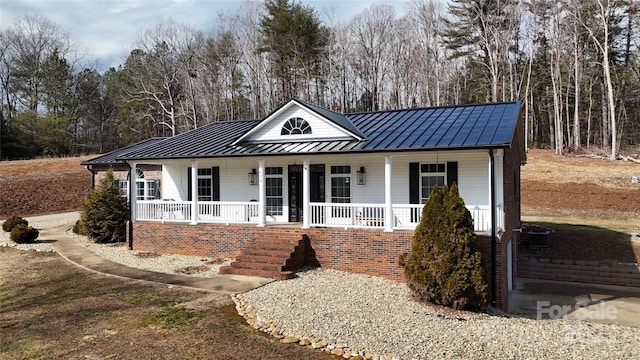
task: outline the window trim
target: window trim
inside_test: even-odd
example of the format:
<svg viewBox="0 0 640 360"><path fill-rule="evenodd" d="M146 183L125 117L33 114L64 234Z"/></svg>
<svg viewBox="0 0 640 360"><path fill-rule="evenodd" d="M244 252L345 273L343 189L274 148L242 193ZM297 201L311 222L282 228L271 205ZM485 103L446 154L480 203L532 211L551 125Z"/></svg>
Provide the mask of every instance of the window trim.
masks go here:
<svg viewBox="0 0 640 360"><path fill-rule="evenodd" d="M447 183L447 167L446 163L441 163L437 162L435 163L419 163L418 173L419 177L419 181L420 201L424 204L430 198L431 190L426 195L424 192L425 187L424 182L425 177L435 178L442 177L442 185L436 184L434 186L444 187ZM426 186L432 190L434 185ZM431 167L435 167L435 171L432 171Z"/></svg>
<svg viewBox="0 0 640 360"><path fill-rule="evenodd" d="M312 128L310 124L304 119L300 117L290 117L282 126L280 135L287 136L312 135Z"/></svg>
<svg viewBox="0 0 640 360"><path fill-rule="evenodd" d="M283 167L277 166L272 167L265 167L265 207L266 215L275 217L280 216L284 216L284 172ZM280 196L271 196L267 195L267 191L268 183L267 179L280 179ZM273 207L268 205L269 199L279 199L281 204L275 206L275 212L272 213Z"/></svg>

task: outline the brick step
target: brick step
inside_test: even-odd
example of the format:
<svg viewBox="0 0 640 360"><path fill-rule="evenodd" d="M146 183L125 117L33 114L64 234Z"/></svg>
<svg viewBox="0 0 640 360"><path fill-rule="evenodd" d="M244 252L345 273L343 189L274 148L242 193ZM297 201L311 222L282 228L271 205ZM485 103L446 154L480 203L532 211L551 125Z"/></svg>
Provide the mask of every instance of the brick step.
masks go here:
<svg viewBox="0 0 640 360"><path fill-rule="evenodd" d="M292 278L292 270L304 267L307 256L307 250L309 247L309 238L305 235L301 236L295 235L295 240L287 237L279 238L260 238L249 242L236 258L229 266L221 268L221 273L229 273L247 275L265 276L275 278Z"/></svg>
<svg viewBox="0 0 640 360"><path fill-rule="evenodd" d="M251 242L245 246L248 248L258 248L268 250L275 250L286 249L290 251L296 247L301 247L299 241L293 242L287 242L261 241L256 242Z"/></svg>
<svg viewBox="0 0 640 360"><path fill-rule="evenodd" d="M271 271L278 272L283 270L284 265L278 264L247 262L237 261L228 266L235 268L251 269L262 270L266 270Z"/></svg>
<svg viewBox="0 0 640 360"><path fill-rule="evenodd" d="M290 271L275 271L252 269L240 268L230 267L232 266L228 266L220 268L220 274L230 274L252 276L257 276L271 278L278 280L284 280L293 278L295 276L294 272Z"/></svg>
<svg viewBox="0 0 640 360"><path fill-rule="evenodd" d="M242 250L241 254L252 256L261 256L276 257L280 258L285 257L295 256L306 253L303 250L298 248L294 249L265 249L254 247L247 247Z"/></svg>
<svg viewBox="0 0 640 360"><path fill-rule="evenodd" d="M242 259L236 259L230 266L234 267L247 268L270 270L275 270L273 271L282 270L294 270L303 267L305 263L304 260L306 259L299 257L301 258L288 259L284 261L280 260L272 260L264 262L253 261Z"/></svg>

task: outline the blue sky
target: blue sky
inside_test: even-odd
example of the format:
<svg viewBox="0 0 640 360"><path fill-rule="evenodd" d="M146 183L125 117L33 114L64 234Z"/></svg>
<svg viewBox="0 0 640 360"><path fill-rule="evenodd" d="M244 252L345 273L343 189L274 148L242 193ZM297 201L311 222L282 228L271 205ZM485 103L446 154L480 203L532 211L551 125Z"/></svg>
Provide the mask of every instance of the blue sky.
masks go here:
<svg viewBox="0 0 640 360"><path fill-rule="evenodd" d="M4 28L11 25L15 19L32 14L42 15L57 24L62 31L70 35L88 55L86 59L93 58L98 59L98 70L103 71L112 66L116 66L122 63L130 51L138 33L160 22L171 19L178 23L183 23L202 31L208 31L212 29L219 13L230 14L237 11L243 2L232 0L0 0L0 26ZM388 4L395 8L398 15L403 13L408 0L302 0L301 2L315 8L323 21L327 20L325 14L334 14L336 21L346 21L372 4Z"/></svg>

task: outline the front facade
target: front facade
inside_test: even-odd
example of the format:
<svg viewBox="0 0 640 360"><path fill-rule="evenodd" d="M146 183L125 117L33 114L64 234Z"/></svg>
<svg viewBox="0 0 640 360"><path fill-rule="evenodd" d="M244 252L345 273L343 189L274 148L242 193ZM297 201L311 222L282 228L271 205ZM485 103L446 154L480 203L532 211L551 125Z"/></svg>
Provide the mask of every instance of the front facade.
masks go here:
<svg viewBox="0 0 640 360"><path fill-rule="evenodd" d="M123 153L117 160L128 164L131 178L144 168L161 169L158 195L150 200L131 195L132 223L130 235L131 248L214 257L236 257L247 244L269 237L304 236L308 238L317 264L324 267L383 276L403 281L402 270L397 264L398 255L409 250L413 231L420 221L423 206L433 187L456 184L471 214L492 278L493 298L496 306L506 308L507 290L513 285L513 262L520 220L519 187L520 165L525 163L518 103L489 104L348 114L338 114L298 100L291 100L262 120L215 123Z"/></svg>

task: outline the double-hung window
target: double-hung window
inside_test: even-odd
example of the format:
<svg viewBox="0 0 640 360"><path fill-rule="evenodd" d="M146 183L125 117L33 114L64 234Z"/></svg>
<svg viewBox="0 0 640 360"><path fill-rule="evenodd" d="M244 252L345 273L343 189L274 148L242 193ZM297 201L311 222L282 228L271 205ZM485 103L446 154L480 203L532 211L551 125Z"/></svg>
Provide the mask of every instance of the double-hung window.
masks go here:
<svg viewBox="0 0 640 360"><path fill-rule="evenodd" d="M446 164L442 163L437 164L421 164L420 167L421 189L421 202L425 203L429 197L434 187L442 188L446 183Z"/></svg>
<svg viewBox="0 0 640 360"><path fill-rule="evenodd" d="M350 166L346 165L347 166L331 166L331 203L351 203L351 171ZM335 217L350 217L350 208L334 208L331 214Z"/></svg>
<svg viewBox="0 0 640 360"><path fill-rule="evenodd" d="M204 167L202 168L198 168L196 172L196 180L197 200L206 202L213 201L220 201L220 184L219 167ZM190 166L187 170L187 200L192 202L192 169Z"/></svg>
<svg viewBox="0 0 640 360"><path fill-rule="evenodd" d="M197 185L198 201L213 201L212 180L212 168L197 168Z"/></svg>
<svg viewBox="0 0 640 360"><path fill-rule="evenodd" d="M266 214L273 216L283 216L283 167L266 167L265 172Z"/></svg>

